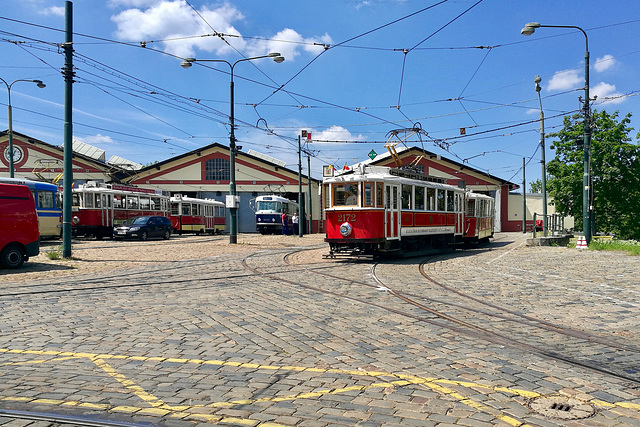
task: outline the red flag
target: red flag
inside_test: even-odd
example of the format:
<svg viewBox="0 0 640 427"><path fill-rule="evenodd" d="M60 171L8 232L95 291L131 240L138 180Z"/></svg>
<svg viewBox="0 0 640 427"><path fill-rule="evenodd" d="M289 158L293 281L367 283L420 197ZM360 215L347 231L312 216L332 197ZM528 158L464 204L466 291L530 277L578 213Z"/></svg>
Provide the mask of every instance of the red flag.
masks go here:
<svg viewBox="0 0 640 427"><path fill-rule="evenodd" d="M343 168L343 170L350 170L349 166L348 168L346 161L345 164Z"/></svg>

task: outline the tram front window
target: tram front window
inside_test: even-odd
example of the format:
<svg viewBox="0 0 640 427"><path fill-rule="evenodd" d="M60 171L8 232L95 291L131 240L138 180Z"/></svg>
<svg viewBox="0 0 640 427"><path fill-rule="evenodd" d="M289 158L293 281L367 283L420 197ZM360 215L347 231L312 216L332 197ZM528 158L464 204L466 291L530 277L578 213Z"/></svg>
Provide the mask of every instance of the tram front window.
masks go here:
<svg viewBox="0 0 640 427"><path fill-rule="evenodd" d="M356 206L357 204L358 187L357 184L343 183L335 183L332 185L333 189L333 206Z"/></svg>
<svg viewBox="0 0 640 427"><path fill-rule="evenodd" d="M271 201L258 201L257 204L257 210L260 211L264 211L279 212L281 207L281 202Z"/></svg>

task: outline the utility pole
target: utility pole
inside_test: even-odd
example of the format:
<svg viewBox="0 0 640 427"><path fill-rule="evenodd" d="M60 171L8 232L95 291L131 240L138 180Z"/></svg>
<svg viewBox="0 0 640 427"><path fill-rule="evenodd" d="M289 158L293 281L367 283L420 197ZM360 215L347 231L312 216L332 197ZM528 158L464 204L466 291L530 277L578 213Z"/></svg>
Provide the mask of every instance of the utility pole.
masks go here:
<svg viewBox="0 0 640 427"><path fill-rule="evenodd" d="M299 216L298 221L299 219L299 237L303 236L304 212L302 202L303 204L302 187L302 171L301 148L301 137L302 136L298 135L298 149L299 165L298 163L299 168L298 181L298 198Z"/></svg>
<svg viewBox="0 0 640 427"><path fill-rule="evenodd" d="M72 113L73 109L72 98L72 86L74 81L73 62L73 5L71 1L65 1L65 41L63 48L65 55L65 65L63 71L65 86L64 115L64 126L63 139L64 143L63 162L63 203L62 254L63 258L71 258L71 241L72 187L73 180L72 161L73 156L72 141L73 132L72 125Z"/></svg>
<svg viewBox="0 0 640 427"><path fill-rule="evenodd" d="M522 184L523 205L523 209L522 228L523 233L526 233L526 211L527 213L526 204L526 183L525 172L526 160L523 156L522 178L523 179Z"/></svg>
<svg viewBox="0 0 640 427"><path fill-rule="evenodd" d="M312 187L311 178L310 157L310 153L308 150L307 154L308 160L308 200L307 209L309 217L309 223L307 231L308 235L313 233L312 226Z"/></svg>

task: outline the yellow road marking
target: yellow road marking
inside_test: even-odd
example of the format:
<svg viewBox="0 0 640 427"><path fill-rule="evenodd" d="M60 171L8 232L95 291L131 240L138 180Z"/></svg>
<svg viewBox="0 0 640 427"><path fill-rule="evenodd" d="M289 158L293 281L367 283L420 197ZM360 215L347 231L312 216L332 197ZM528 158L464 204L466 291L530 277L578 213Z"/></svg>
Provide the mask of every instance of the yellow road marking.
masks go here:
<svg viewBox="0 0 640 427"><path fill-rule="evenodd" d="M151 357L51 351L0 349L0 353L57 356L53 359L0 364L2 366L21 364L54 362L63 360L87 358L142 400L152 407L143 408L120 406L99 405L72 401L68 402L50 399L14 398L0 396L0 400L8 400L43 403L80 407L90 409L98 409L161 416L197 418L208 422L231 423L246 425L277 426L273 423L260 423L256 421L189 412L190 409L231 407L259 402L275 402L316 397L353 391L361 391L371 388L397 387L410 384L423 385L441 394L446 395L470 407L488 414L512 426L524 426L525 424L492 408L470 399L444 385L506 393L527 398L540 397L539 393L524 390L463 381L459 381L375 371L312 368L295 366L279 366L217 360ZM330 373L358 376L397 378L397 380L379 382L365 385L315 391L288 396L226 402L215 402L204 405L172 406L146 391L119 373L104 360L120 360L205 365L230 366L249 369L280 370L303 372ZM594 399L589 402L600 407L619 407L640 410L640 404L625 402L610 403Z"/></svg>

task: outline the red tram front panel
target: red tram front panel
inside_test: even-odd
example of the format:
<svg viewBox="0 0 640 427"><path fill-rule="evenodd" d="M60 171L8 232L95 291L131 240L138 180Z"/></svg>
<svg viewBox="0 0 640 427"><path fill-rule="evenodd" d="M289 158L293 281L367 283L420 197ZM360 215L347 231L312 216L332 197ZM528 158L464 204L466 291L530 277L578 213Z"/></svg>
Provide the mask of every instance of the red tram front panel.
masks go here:
<svg viewBox="0 0 640 427"><path fill-rule="evenodd" d="M367 209L369 210L329 211L326 212L326 239L340 239L379 240L385 238L384 221L384 209ZM344 223L349 223L352 228L351 234L345 237L341 234L340 229Z"/></svg>

